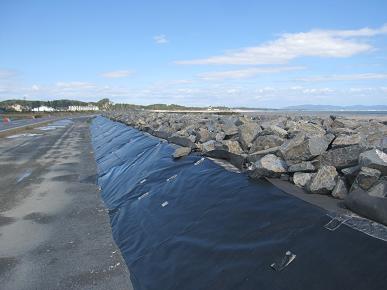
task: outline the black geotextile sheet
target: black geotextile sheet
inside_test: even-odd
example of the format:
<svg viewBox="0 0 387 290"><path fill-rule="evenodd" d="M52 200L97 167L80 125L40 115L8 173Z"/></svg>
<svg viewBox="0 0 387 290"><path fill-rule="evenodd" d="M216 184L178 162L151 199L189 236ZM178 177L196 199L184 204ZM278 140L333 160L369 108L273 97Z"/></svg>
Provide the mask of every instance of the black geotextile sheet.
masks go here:
<svg viewBox="0 0 387 290"><path fill-rule="evenodd" d="M331 219L324 210L309 204L285 193L265 181L253 181L243 174L228 171L206 158L193 154L178 160L170 158L175 147L162 140L120 123L97 116L91 126L93 147L98 166L102 199L109 210L113 237L121 251L130 271L133 285L136 290L152 289L156 290L183 289L197 290L274 289L387 289L387 243L343 225L332 231L324 227ZM297 256L283 271L275 271L270 265L281 260L288 250Z"/></svg>

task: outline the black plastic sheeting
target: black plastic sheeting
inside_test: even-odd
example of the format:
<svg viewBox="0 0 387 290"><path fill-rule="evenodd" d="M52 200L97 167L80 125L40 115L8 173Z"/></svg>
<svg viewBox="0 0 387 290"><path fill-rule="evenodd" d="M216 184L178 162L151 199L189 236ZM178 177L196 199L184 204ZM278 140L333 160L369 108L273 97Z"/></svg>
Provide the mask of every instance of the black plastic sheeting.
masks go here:
<svg viewBox="0 0 387 290"><path fill-rule="evenodd" d="M329 230L325 225L332 220L324 210L304 202L279 190L266 181L253 181L243 174L228 171L208 159L192 154L176 161L170 157L176 147L157 138L120 123L97 116L91 125L92 139L99 172L99 184L103 201L109 210L113 237L121 251L130 271L133 285L136 290L153 289L157 290L204 289L212 290L288 289L387 289L387 242L370 237L343 224ZM275 271L270 265L284 259L288 250L297 257L281 271Z"/></svg>

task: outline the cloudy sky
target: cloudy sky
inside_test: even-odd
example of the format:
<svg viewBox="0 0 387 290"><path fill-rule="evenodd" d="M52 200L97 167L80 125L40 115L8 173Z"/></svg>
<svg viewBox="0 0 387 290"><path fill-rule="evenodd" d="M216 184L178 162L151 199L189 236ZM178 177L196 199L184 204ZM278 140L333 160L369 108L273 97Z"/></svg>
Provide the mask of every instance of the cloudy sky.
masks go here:
<svg viewBox="0 0 387 290"><path fill-rule="evenodd" d="M1 0L0 5L0 100L19 98L48 100L66 98L94 101L106 97L116 102L143 104L160 103L173 103L198 106L217 105L260 107L279 107L302 104L367 105L387 103L387 1L366 0L266 1L227 0L163 1L108 1L84 0L42 1Z"/></svg>

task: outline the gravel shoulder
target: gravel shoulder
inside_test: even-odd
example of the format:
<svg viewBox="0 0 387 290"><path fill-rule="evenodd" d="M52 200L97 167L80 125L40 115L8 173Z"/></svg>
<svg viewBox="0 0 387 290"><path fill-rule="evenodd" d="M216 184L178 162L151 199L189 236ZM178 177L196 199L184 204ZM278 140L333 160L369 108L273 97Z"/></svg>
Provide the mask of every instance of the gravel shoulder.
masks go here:
<svg viewBox="0 0 387 290"><path fill-rule="evenodd" d="M50 130L43 131L35 129L28 133L36 134L11 138L0 138L0 285L0 289L133 289L129 280L129 274L121 255L112 239L108 215L99 197L99 193L96 183L96 169L90 141L88 118L78 118L65 126Z"/></svg>

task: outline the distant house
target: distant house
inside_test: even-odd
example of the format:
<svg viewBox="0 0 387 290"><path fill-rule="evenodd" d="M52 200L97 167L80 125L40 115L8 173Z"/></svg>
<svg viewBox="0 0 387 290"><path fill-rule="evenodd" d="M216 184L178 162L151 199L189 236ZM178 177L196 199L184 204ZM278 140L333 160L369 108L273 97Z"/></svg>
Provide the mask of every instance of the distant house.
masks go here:
<svg viewBox="0 0 387 290"><path fill-rule="evenodd" d="M97 111L100 109L96 106L90 105L86 106L69 106L67 110L70 111Z"/></svg>
<svg viewBox="0 0 387 290"><path fill-rule="evenodd" d="M39 107L33 108L32 111L35 112L51 112L55 111L55 109L51 107L45 106L41 106Z"/></svg>
<svg viewBox="0 0 387 290"><path fill-rule="evenodd" d="M22 112L23 110L23 106L22 106L19 104L11 104L13 105L9 105L7 108L8 110L18 112Z"/></svg>

